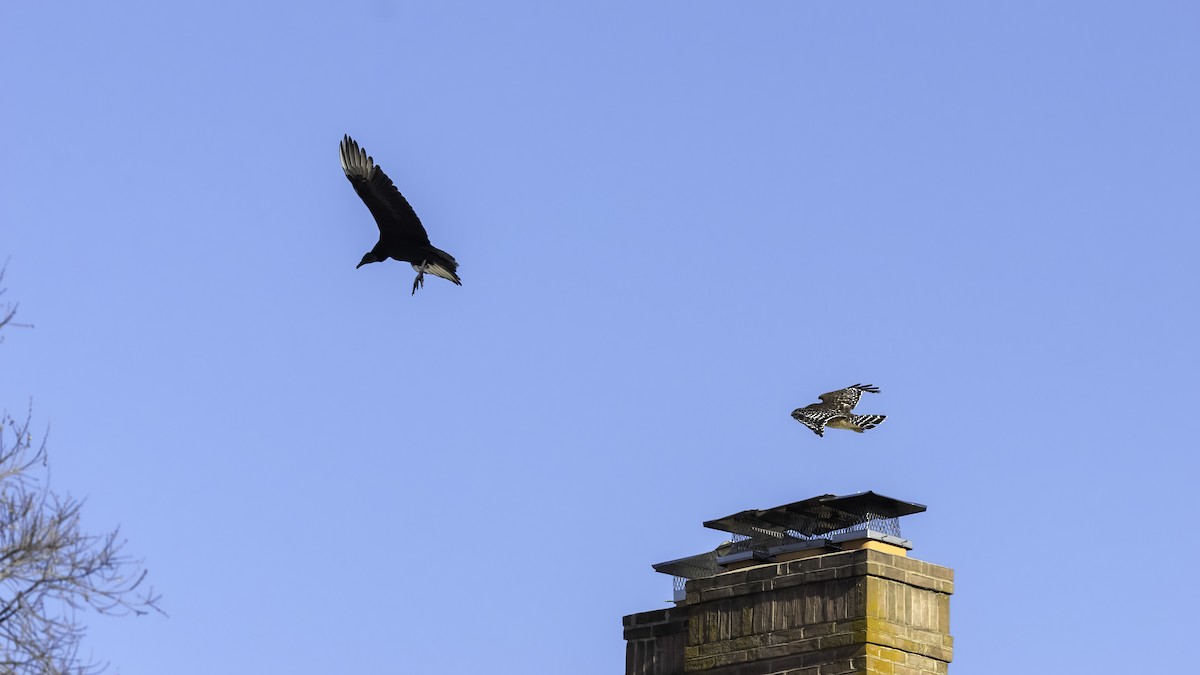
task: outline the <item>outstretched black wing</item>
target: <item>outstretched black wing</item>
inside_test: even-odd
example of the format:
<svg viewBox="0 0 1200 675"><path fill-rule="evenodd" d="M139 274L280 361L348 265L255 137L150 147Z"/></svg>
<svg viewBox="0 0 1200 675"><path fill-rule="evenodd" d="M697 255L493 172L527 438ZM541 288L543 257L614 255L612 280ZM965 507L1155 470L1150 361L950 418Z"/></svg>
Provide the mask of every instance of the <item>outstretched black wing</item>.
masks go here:
<svg viewBox="0 0 1200 675"><path fill-rule="evenodd" d="M376 221L381 234L381 241L392 242L406 241L418 244L429 245L429 238L416 213L390 179L365 151L346 134L340 145L341 165L353 188L368 208Z"/></svg>

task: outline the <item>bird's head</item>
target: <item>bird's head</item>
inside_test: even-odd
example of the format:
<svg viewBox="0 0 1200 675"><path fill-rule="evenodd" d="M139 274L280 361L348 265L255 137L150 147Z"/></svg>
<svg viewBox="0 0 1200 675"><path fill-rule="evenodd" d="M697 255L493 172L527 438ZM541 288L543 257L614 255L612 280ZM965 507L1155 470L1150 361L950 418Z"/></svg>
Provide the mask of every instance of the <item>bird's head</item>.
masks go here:
<svg viewBox="0 0 1200 675"><path fill-rule="evenodd" d="M372 252L367 252L363 257L359 264L356 267L356 269L361 267L366 264L371 263L379 262L382 260Z"/></svg>

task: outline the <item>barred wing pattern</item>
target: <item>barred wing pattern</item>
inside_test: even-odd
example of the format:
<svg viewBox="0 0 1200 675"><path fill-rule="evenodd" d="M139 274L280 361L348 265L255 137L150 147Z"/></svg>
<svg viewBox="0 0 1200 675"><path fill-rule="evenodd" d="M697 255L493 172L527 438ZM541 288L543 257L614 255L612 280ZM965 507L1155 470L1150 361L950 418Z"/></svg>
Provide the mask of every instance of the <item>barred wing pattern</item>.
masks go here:
<svg viewBox="0 0 1200 675"><path fill-rule="evenodd" d="M885 420L887 416L878 414L857 415L850 412L857 404L863 392L872 393L880 393L879 388L869 384L856 384L849 387L820 395L821 402L796 409L792 413L793 418L805 425L822 438L826 427L850 430L861 433L867 429L873 428Z"/></svg>

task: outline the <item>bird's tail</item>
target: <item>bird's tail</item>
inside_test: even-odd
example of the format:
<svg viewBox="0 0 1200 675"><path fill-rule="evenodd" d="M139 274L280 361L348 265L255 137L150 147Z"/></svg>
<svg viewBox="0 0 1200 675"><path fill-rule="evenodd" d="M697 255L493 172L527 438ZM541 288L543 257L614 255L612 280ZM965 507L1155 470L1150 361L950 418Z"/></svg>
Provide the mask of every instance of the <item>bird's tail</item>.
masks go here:
<svg viewBox="0 0 1200 675"><path fill-rule="evenodd" d="M860 433L868 429L871 429L882 423L886 419L886 415L870 414L861 415L853 414L850 416L852 424L858 428L854 429Z"/></svg>
<svg viewBox="0 0 1200 675"><path fill-rule="evenodd" d="M458 264L452 255L433 246L427 246L427 252L431 254L427 261L426 270L427 272L448 280L458 285L462 285L461 281L456 272Z"/></svg>

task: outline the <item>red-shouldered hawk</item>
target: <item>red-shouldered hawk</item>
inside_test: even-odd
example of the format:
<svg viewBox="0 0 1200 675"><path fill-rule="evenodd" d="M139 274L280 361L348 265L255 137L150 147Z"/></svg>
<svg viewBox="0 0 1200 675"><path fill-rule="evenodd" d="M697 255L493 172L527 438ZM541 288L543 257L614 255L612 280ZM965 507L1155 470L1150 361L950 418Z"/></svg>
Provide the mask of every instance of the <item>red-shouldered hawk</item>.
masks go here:
<svg viewBox="0 0 1200 675"><path fill-rule="evenodd" d="M852 414L851 410L857 405L862 392L879 393L880 389L872 385L855 384L846 388L820 395L821 402L796 409L792 412L793 418L805 425L819 436L823 436L825 427L851 430L861 433L865 430L873 428L885 420L887 416L874 414L862 415Z"/></svg>

